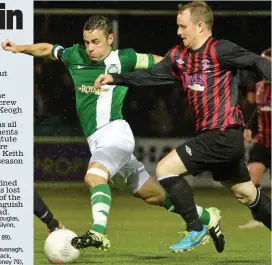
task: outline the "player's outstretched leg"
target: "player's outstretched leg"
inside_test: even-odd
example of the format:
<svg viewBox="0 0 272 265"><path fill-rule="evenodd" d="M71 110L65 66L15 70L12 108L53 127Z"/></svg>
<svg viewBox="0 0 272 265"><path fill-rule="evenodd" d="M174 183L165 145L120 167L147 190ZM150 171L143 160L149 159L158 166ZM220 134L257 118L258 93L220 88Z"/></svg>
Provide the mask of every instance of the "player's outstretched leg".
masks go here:
<svg viewBox="0 0 272 265"><path fill-rule="evenodd" d="M64 228L60 221L54 218L53 214L44 202L42 198L34 191L34 212L35 216L39 218L42 222L46 224L48 229L49 229L49 233L50 233L58 229L60 229Z"/></svg>
<svg viewBox="0 0 272 265"><path fill-rule="evenodd" d="M247 205L249 209L250 209L255 220L262 222L271 232L271 198L265 194L264 194L262 190L255 187L251 180L246 182L238 183L232 184L234 183L223 183L223 185L229 189L235 196L237 200L245 205Z"/></svg>
<svg viewBox="0 0 272 265"><path fill-rule="evenodd" d="M262 228L264 227L264 224L261 222L254 219L254 217L253 215L253 219L250 220L246 223L242 225L239 225L239 228L242 229L247 229ZM261 186L259 185L255 185L257 189L261 189Z"/></svg>
<svg viewBox="0 0 272 265"><path fill-rule="evenodd" d="M249 173L252 181L253 181L253 183L257 189L261 189L262 188L260 184L263 177L267 169L265 161L266 159L261 162L255 162L256 160L254 159L260 159L258 158L264 159L265 156L263 154L257 147L259 145L253 145L253 147L250 152L249 160L253 161L248 164ZM254 215L253 218L246 223L242 225L239 225L239 228L244 229L249 229L260 228L265 227L263 223L254 219Z"/></svg>
<svg viewBox="0 0 272 265"><path fill-rule="evenodd" d="M97 248L101 250L107 250L110 246L110 242L106 235L106 230L107 220L111 204L111 193L110 188L108 184L101 184L96 186L90 190L91 194L91 200L93 220L93 224L90 230L81 236L76 237L72 239L71 243L74 248L81 249L91 247Z"/></svg>
<svg viewBox="0 0 272 265"><path fill-rule="evenodd" d="M262 222L271 232L271 198L265 194L263 192L261 189L256 189L257 191L257 195L255 200L251 205L247 205L250 209L255 220Z"/></svg>

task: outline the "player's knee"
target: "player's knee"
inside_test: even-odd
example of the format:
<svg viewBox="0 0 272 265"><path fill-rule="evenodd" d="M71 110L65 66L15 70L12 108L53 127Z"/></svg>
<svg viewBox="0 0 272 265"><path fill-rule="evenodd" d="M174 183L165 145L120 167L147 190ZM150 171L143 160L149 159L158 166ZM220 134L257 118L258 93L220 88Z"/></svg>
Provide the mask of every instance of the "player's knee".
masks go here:
<svg viewBox="0 0 272 265"><path fill-rule="evenodd" d="M170 173L168 168L164 162L164 161L161 160L158 164L156 168L156 177L158 178L163 177L169 175L171 175L171 173Z"/></svg>
<svg viewBox="0 0 272 265"><path fill-rule="evenodd" d="M108 183L107 182L106 179L99 177L100 176L85 175L84 181L86 185L90 188L92 188L99 185L104 184Z"/></svg>
<svg viewBox="0 0 272 265"><path fill-rule="evenodd" d="M234 191L234 195L239 202L246 205L251 205L255 200L257 195L257 191L253 184L247 187L241 184L241 187L237 189Z"/></svg>
<svg viewBox="0 0 272 265"><path fill-rule="evenodd" d="M264 175L265 171L265 168L262 164L261 167L256 167L253 165L252 165L248 167L249 173L252 181L255 186L258 185L260 185L261 180L263 175Z"/></svg>
<svg viewBox="0 0 272 265"><path fill-rule="evenodd" d="M89 168L85 176L84 181L86 185L90 188L92 188L98 185L105 184L107 183L108 179L108 172L100 168L96 167L89 167Z"/></svg>

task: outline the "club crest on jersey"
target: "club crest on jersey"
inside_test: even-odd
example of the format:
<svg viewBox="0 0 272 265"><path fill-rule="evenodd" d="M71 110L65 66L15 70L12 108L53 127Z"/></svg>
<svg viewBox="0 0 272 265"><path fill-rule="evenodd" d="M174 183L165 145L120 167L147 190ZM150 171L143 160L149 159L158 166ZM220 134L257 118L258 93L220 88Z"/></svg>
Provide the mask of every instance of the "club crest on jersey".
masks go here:
<svg viewBox="0 0 272 265"><path fill-rule="evenodd" d="M207 59L203 59L202 62L202 67L203 71L205 71L209 69L210 65L210 61Z"/></svg>
<svg viewBox="0 0 272 265"><path fill-rule="evenodd" d="M106 68L106 73L110 74L115 73L119 73L120 74L121 73L120 69L121 68L117 66L119 65L112 64L110 66L109 64Z"/></svg>

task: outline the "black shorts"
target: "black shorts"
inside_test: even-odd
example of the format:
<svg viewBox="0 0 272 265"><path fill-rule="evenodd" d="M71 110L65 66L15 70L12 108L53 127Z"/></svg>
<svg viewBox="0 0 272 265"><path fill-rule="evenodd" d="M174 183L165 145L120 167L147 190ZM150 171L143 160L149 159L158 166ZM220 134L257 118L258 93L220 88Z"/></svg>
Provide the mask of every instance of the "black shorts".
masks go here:
<svg viewBox="0 0 272 265"><path fill-rule="evenodd" d="M236 183L241 183L250 181L250 177L245 160L245 150L242 130L238 128L230 128L224 131L216 130L207 131L200 134L196 137L187 141L176 149L177 152L185 166L189 174L195 175L202 172L207 171L211 172L215 181L232 181Z"/></svg>
<svg viewBox="0 0 272 265"><path fill-rule="evenodd" d="M250 150L249 154L249 158L248 163L258 162L263 164L267 169L271 169L271 148L267 148L266 146L261 144L255 143Z"/></svg>

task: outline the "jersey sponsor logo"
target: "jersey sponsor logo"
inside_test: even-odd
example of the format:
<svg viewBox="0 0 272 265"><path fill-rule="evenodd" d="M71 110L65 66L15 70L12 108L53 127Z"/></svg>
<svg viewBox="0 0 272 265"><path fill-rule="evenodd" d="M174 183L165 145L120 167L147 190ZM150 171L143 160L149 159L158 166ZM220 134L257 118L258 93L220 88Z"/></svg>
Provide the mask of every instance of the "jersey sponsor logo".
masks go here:
<svg viewBox="0 0 272 265"><path fill-rule="evenodd" d="M81 92L86 94L93 93L96 95L100 95L101 93L102 92L96 90L96 88L95 90L93 86L89 86L83 85L80 87L78 87L78 90L81 91Z"/></svg>
<svg viewBox="0 0 272 265"><path fill-rule="evenodd" d="M203 78L202 74L197 74L189 75L185 73L184 72L186 86L193 90L200 91L204 91L205 86L205 82Z"/></svg>
<svg viewBox="0 0 272 265"><path fill-rule="evenodd" d="M110 74L115 73L121 73L120 69L117 65L113 64L112 64L108 66L107 65L106 72L106 73Z"/></svg>

